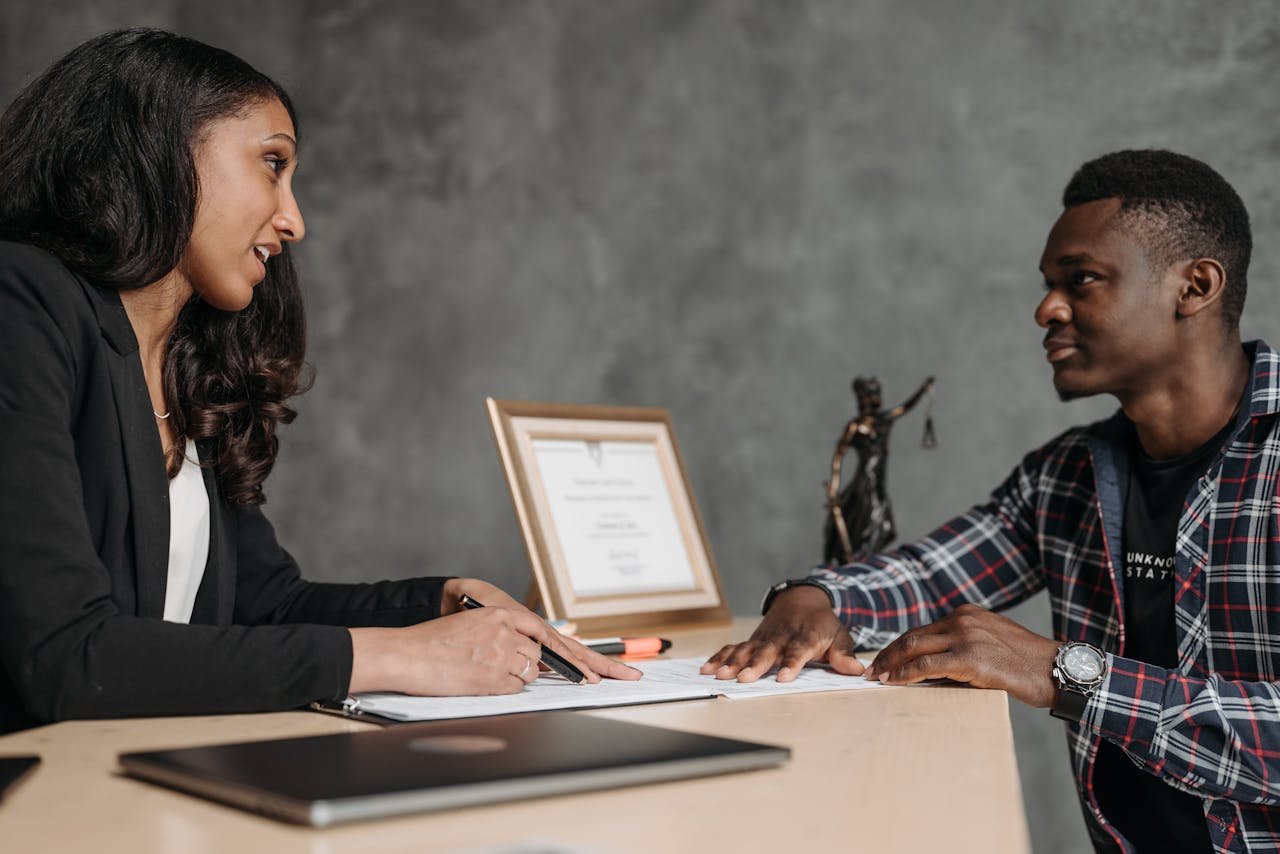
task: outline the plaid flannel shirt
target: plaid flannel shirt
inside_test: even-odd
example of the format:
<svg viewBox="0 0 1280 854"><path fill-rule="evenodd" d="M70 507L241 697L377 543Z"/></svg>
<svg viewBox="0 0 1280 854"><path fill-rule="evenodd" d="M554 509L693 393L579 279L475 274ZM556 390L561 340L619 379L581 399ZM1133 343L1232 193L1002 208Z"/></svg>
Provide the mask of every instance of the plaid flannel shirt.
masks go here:
<svg viewBox="0 0 1280 854"><path fill-rule="evenodd" d="M1103 817L1093 794L1092 768L1102 739L1112 740L1137 765L1175 787L1202 797L1210 837L1217 851L1280 851L1280 649L1280 356L1261 341L1244 346L1253 366L1249 388L1225 447L1186 498L1177 531L1174 600L1178 668L1166 669L1124 657L1122 526L1132 425L1121 413L1089 427L1072 429L1029 455L988 500L917 542L857 565L816 567L810 575L833 593L838 612L859 645L880 646L907 629L931 623L965 602L996 610L1012 606L1046 587L1050 597L1055 638L1088 642L1108 652L1106 680L1088 701L1082 721L1066 726L1074 772L1090 833L1099 849L1134 850Z"/></svg>

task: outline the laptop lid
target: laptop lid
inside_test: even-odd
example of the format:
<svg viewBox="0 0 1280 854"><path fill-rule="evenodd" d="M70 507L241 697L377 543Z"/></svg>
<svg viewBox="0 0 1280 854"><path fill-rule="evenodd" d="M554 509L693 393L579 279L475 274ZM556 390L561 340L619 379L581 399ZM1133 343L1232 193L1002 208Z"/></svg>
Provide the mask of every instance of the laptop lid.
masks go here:
<svg viewBox="0 0 1280 854"><path fill-rule="evenodd" d="M287 821L320 826L355 820L746 770L780 764L791 756L787 748L609 720L570 712L549 712L517 716L444 721L362 732L123 754L118 758L122 769L129 775Z"/></svg>
<svg viewBox="0 0 1280 854"><path fill-rule="evenodd" d="M31 755L23 755L21 756L0 756L0 801L2 801L10 788L16 786L18 782L29 774L41 761L39 756Z"/></svg>

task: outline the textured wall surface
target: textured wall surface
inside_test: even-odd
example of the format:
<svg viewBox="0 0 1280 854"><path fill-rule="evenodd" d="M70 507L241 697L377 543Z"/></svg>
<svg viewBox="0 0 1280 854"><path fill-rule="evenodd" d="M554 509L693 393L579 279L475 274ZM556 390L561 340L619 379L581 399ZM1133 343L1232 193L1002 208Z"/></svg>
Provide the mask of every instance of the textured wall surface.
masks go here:
<svg viewBox="0 0 1280 854"><path fill-rule="evenodd" d="M1118 147L1166 146L1206 159L1237 185L1254 216L1256 247L1245 333L1280 341L1277 288L1280 14L1272 2L822 2L602 0L278 0L274 2L11 0L0 9L0 101L76 42L110 27L149 23L230 48L287 85L300 107L304 143L297 186L309 233L300 249L317 377L268 487L270 516L312 577L331 580L450 574L484 575L520 595L529 571L482 405L484 396L669 407L725 585L736 612L751 613L769 581L802 573L820 550L821 486L833 441L854 407L847 383L855 373L877 373L892 405L930 373L938 376L938 451L918 448L919 412L898 423L890 475L901 534L912 538L984 496L1026 451L1068 426L1110 412L1112 401L1057 402L1031 313L1043 290L1035 267L1064 182L1083 160ZM1014 704L1013 714L1032 837L1041 853L1087 850L1058 723ZM1039 596L1013 614L1047 634L1047 602Z"/></svg>

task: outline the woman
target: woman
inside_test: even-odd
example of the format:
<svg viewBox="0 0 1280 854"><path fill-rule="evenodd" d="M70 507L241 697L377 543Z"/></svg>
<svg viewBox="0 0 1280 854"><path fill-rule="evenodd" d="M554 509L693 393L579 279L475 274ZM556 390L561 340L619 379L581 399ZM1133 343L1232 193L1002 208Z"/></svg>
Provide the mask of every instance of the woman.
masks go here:
<svg viewBox="0 0 1280 854"><path fill-rule="evenodd" d="M108 33L76 48L27 87L0 120L0 505L0 732L57 719L286 709L369 689L436 695L515 692L538 674L541 643L565 655L594 681L640 674L562 637L495 587L476 580L436 578L349 585L305 583L258 507L277 452L276 426L294 419L287 400L303 388L304 323L289 245L304 238L304 223L292 193L298 138L292 104L281 87L229 53L169 33L138 29ZM460 611L463 593L494 607Z"/></svg>

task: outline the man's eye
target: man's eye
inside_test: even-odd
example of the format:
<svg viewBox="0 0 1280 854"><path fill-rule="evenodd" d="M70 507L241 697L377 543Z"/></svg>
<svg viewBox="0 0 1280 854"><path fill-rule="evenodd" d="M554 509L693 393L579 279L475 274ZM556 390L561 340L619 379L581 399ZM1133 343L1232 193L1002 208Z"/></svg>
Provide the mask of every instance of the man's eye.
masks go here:
<svg viewBox="0 0 1280 854"><path fill-rule="evenodd" d="M1096 275L1086 271L1079 271L1072 274L1071 279L1072 284L1078 286L1086 285L1096 281L1098 277Z"/></svg>

